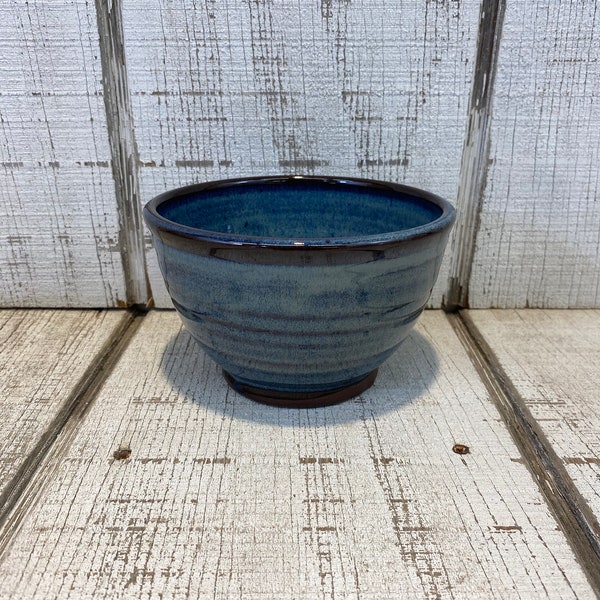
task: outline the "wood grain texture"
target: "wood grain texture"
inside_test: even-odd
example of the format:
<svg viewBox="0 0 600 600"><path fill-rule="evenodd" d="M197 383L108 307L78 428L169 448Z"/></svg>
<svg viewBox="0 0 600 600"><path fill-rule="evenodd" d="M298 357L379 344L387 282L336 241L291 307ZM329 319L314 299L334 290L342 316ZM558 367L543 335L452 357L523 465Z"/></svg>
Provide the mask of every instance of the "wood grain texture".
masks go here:
<svg viewBox="0 0 600 600"><path fill-rule="evenodd" d="M20 530L0 562L0 597L241 598L362 598L589 598L594 595L550 513L444 314L427 312L406 345L382 369L374 387L360 397L339 406L313 410L280 410L252 403L228 390L216 366L195 348L173 312L153 312L146 318L64 454L43 468L53 470L54 478L24 519ZM460 455L451 451L456 442L470 446L470 454Z"/></svg>
<svg viewBox="0 0 600 600"><path fill-rule="evenodd" d="M596 516L600 516L600 400L598 396L598 373L600 369L600 311L500 310L494 311L470 311L469 316L494 353L500 364L516 388L537 424L562 460L568 473Z"/></svg>
<svg viewBox="0 0 600 600"><path fill-rule="evenodd" d="M147 305L149 298L149 292L146 272L145 253L139 190L139 161L132 115L124 47L121 0L95 0L99 39L99 47L102 65L103 79L103 94L106 112L108 133L112 159L112 170L115 183L116 206L119 219L119 243L124 273L128 305Z"/></svg>
<svg viewBox="0 0 600 600"><path fill-rule="evenodd" d="M94 359L127 318L125 312L14 310L2 310L0 314L0 405L2 412L2 419L0 423L0 497L4 492L25 459L46 432L49 425L63 407L65 403Z"/></svg>
<svg viewBox="0 0 600 600"><path fill-rule="evenodd" d="M67 4L53 0L34 0L29 2L2 2L0 7L0 194L3 199L0 210L0 263L2 267L0 286L0 306L96 307L117 305L126 298L118 241L119 234L102 93L98 38L93 3L78 0Z"/></svg>
<svg viewBox="0 0 600 600"><path fill-rule="evenodd" d="M477 33L479 3L473 0L433 2L376 0L301 2L297 0L226 2L211 0L158 1L125 4L123 16L131 92L141 166L141 193L144 200L170 188L198 181L241 176L288 173L360 176L404 182L431 190L453 201L456 197ZM153 251L148 259L155 300L159 306L169 306ZM430 303L439 306L447 275L442 275Z"/></svg>
<svg viewBox="0 0 600 600"><path fill-rule="evenodd" d="M481 4L477 51L469 107L469 118L463 149L456 207L457 217L451 239L451 250L448 286L442 304L445 310L452 311L469 305L469 287L476 241L480 225L480 219L489 151L490 131L489 122L497 62L505 9L505 0L482 0Z"/></svg>
<svg viewBox="0 0 600 600"><path fill-rule="evenodd" d="M508 2L498 62L491 125L491 153L469 293L471 307L530 307L587 308L600 306L600 172L598 165L600 158L600 16L596 2L559 3L547 0L526 3Z"/></svg>

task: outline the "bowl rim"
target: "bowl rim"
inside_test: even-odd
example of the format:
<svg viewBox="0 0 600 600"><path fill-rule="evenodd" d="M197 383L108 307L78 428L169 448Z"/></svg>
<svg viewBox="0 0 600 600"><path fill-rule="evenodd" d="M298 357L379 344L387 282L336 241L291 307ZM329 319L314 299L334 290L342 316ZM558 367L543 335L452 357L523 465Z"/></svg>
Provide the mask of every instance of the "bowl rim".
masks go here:
<svg viewBox="0 0 600 600"><path fill-rule="evenodd" d="M273 176L243 177L203 182L172 189L155 196L144 206L143 215L146 224L153 230L221 246L288 249L325 248L359 248L384 246L428 236L450 228L456 219L456 209L450 202L430 192L403 184L363 178L304 175L280 175ZM314 238L307 237L299 238L268 237L239 234L200 229L172 221L159 214L158 207L164 203L185 195L217 189L247 185L289 183L295 181L302 181L328 184L337 186L351 185L373 190L384 190L412 196L435 205L442 210L441 215L432 221L412 228L367 235L357 235L346 237Z"/></svg>

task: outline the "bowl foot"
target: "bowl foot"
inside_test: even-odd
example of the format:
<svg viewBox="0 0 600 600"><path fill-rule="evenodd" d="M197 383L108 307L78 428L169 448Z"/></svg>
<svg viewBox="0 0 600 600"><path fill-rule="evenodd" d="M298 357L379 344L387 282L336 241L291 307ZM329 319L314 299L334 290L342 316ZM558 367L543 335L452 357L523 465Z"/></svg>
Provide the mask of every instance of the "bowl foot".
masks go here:
<svg viewBox="0 0 600 600"><path fill-rule="evenodd" d="M332 405L342 402L358 395L373 385L377 374L377 368L358 381L344 387L318 392L287 392L255 387L238 381L224 369L223 374L225 379L232 389L248 398L261 403L274 406L289 408L314 408Z"/></svg>

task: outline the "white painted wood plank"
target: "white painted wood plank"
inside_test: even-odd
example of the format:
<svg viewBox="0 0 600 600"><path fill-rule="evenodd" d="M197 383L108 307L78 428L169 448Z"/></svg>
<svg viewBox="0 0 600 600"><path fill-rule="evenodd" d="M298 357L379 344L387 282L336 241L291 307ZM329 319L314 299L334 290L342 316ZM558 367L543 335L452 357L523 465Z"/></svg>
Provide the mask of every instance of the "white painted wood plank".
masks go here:
<svg viewBox="0 0 600 600"><path fill-rule="evenodd" d="M0 306L102 307L118 305L125 295L119 245L118 223L102 93L98 37L93 3L78 0L67 3L48 0L33 0L29 2L0 2L0 197L0 263L3 269L0 284Z"/></svg>
<svg viewBox="0 0 600 600"><path fill-rule="evenodd" d="M491 311L469 311L469 316L487 342L533 416L560 458L575 484L596 515L600 516L600 400L598 393L598 374L600 370L600 311L516 310L495 310Z"/></svg>
<svg viewBox="0 0 600 600"><path fill-rule="evenodd" d="M427 312L407 344L381 370L375 386L358 398L334 407L313 410L273 409L244 399L227 388L216 366L191 341L173 312L153 312L147 317L89 411L70 448L45 469L54 469L53 479L21 523L21 528L0 564L0 597L189 598L306 599L486 598L591 598L593 593L556 524L444 314ZM451 451L455 442L469 445L472 451L463 457ZM121 446L131 449L130 457L115 461L112 453Z"/></svg>
<svg viewBox="0 0 600 600"><path fill-rule="evenodd" d="M145 200L170 188L194 182L228 177L288 173L358 176L404 182L430 190L455 201L477 35L479 1L420 2L416 0L336 1L199 2L158 0L124 5L124 32L137 140L142 165L141 192ZM152 252L148 260L156 305L170 305ZM439 307L447 276L442 274L431 303Z"/></svg>
<svg viewBox="0 0 600 600"><path fill-rule="evenodd" d="M124 311L54 311L32 310L1 310L0 315L0 404L2 417L0 421L0 495L14 477L24 460L44 435L49 425L63 407L91 363L104 346L129 317Z"/></svg>
<svg viewBox="0 0 600 600"><path fill-rule="evenodd" d="M470 306L474 308L498 307L592 308L600 306L600 190L600 60L600 22L597 3L537 0L533 2L508 2L498 62L491 125L491 153L470 287Z"/></svg>

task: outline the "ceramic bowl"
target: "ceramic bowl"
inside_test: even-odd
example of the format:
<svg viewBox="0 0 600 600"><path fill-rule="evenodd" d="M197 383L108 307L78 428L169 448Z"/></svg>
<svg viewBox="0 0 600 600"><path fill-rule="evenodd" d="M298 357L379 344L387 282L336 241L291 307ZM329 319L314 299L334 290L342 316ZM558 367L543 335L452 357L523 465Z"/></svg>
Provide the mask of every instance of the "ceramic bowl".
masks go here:
<svg viewBox="0 0 600 600"><path fill-rule="evenodd" d="M170 191L151 200L144 209L144 218L152 232L161 270L170 296L186 328L206 353L222 367L227 381L239 393L270 404L303 407L331 404L357 395L373 383L377 368L397 349L425 307L436 279L455 212L448 202L428 192L401 185L362 179L290 176L241 179L204 183Z"/></svg>

